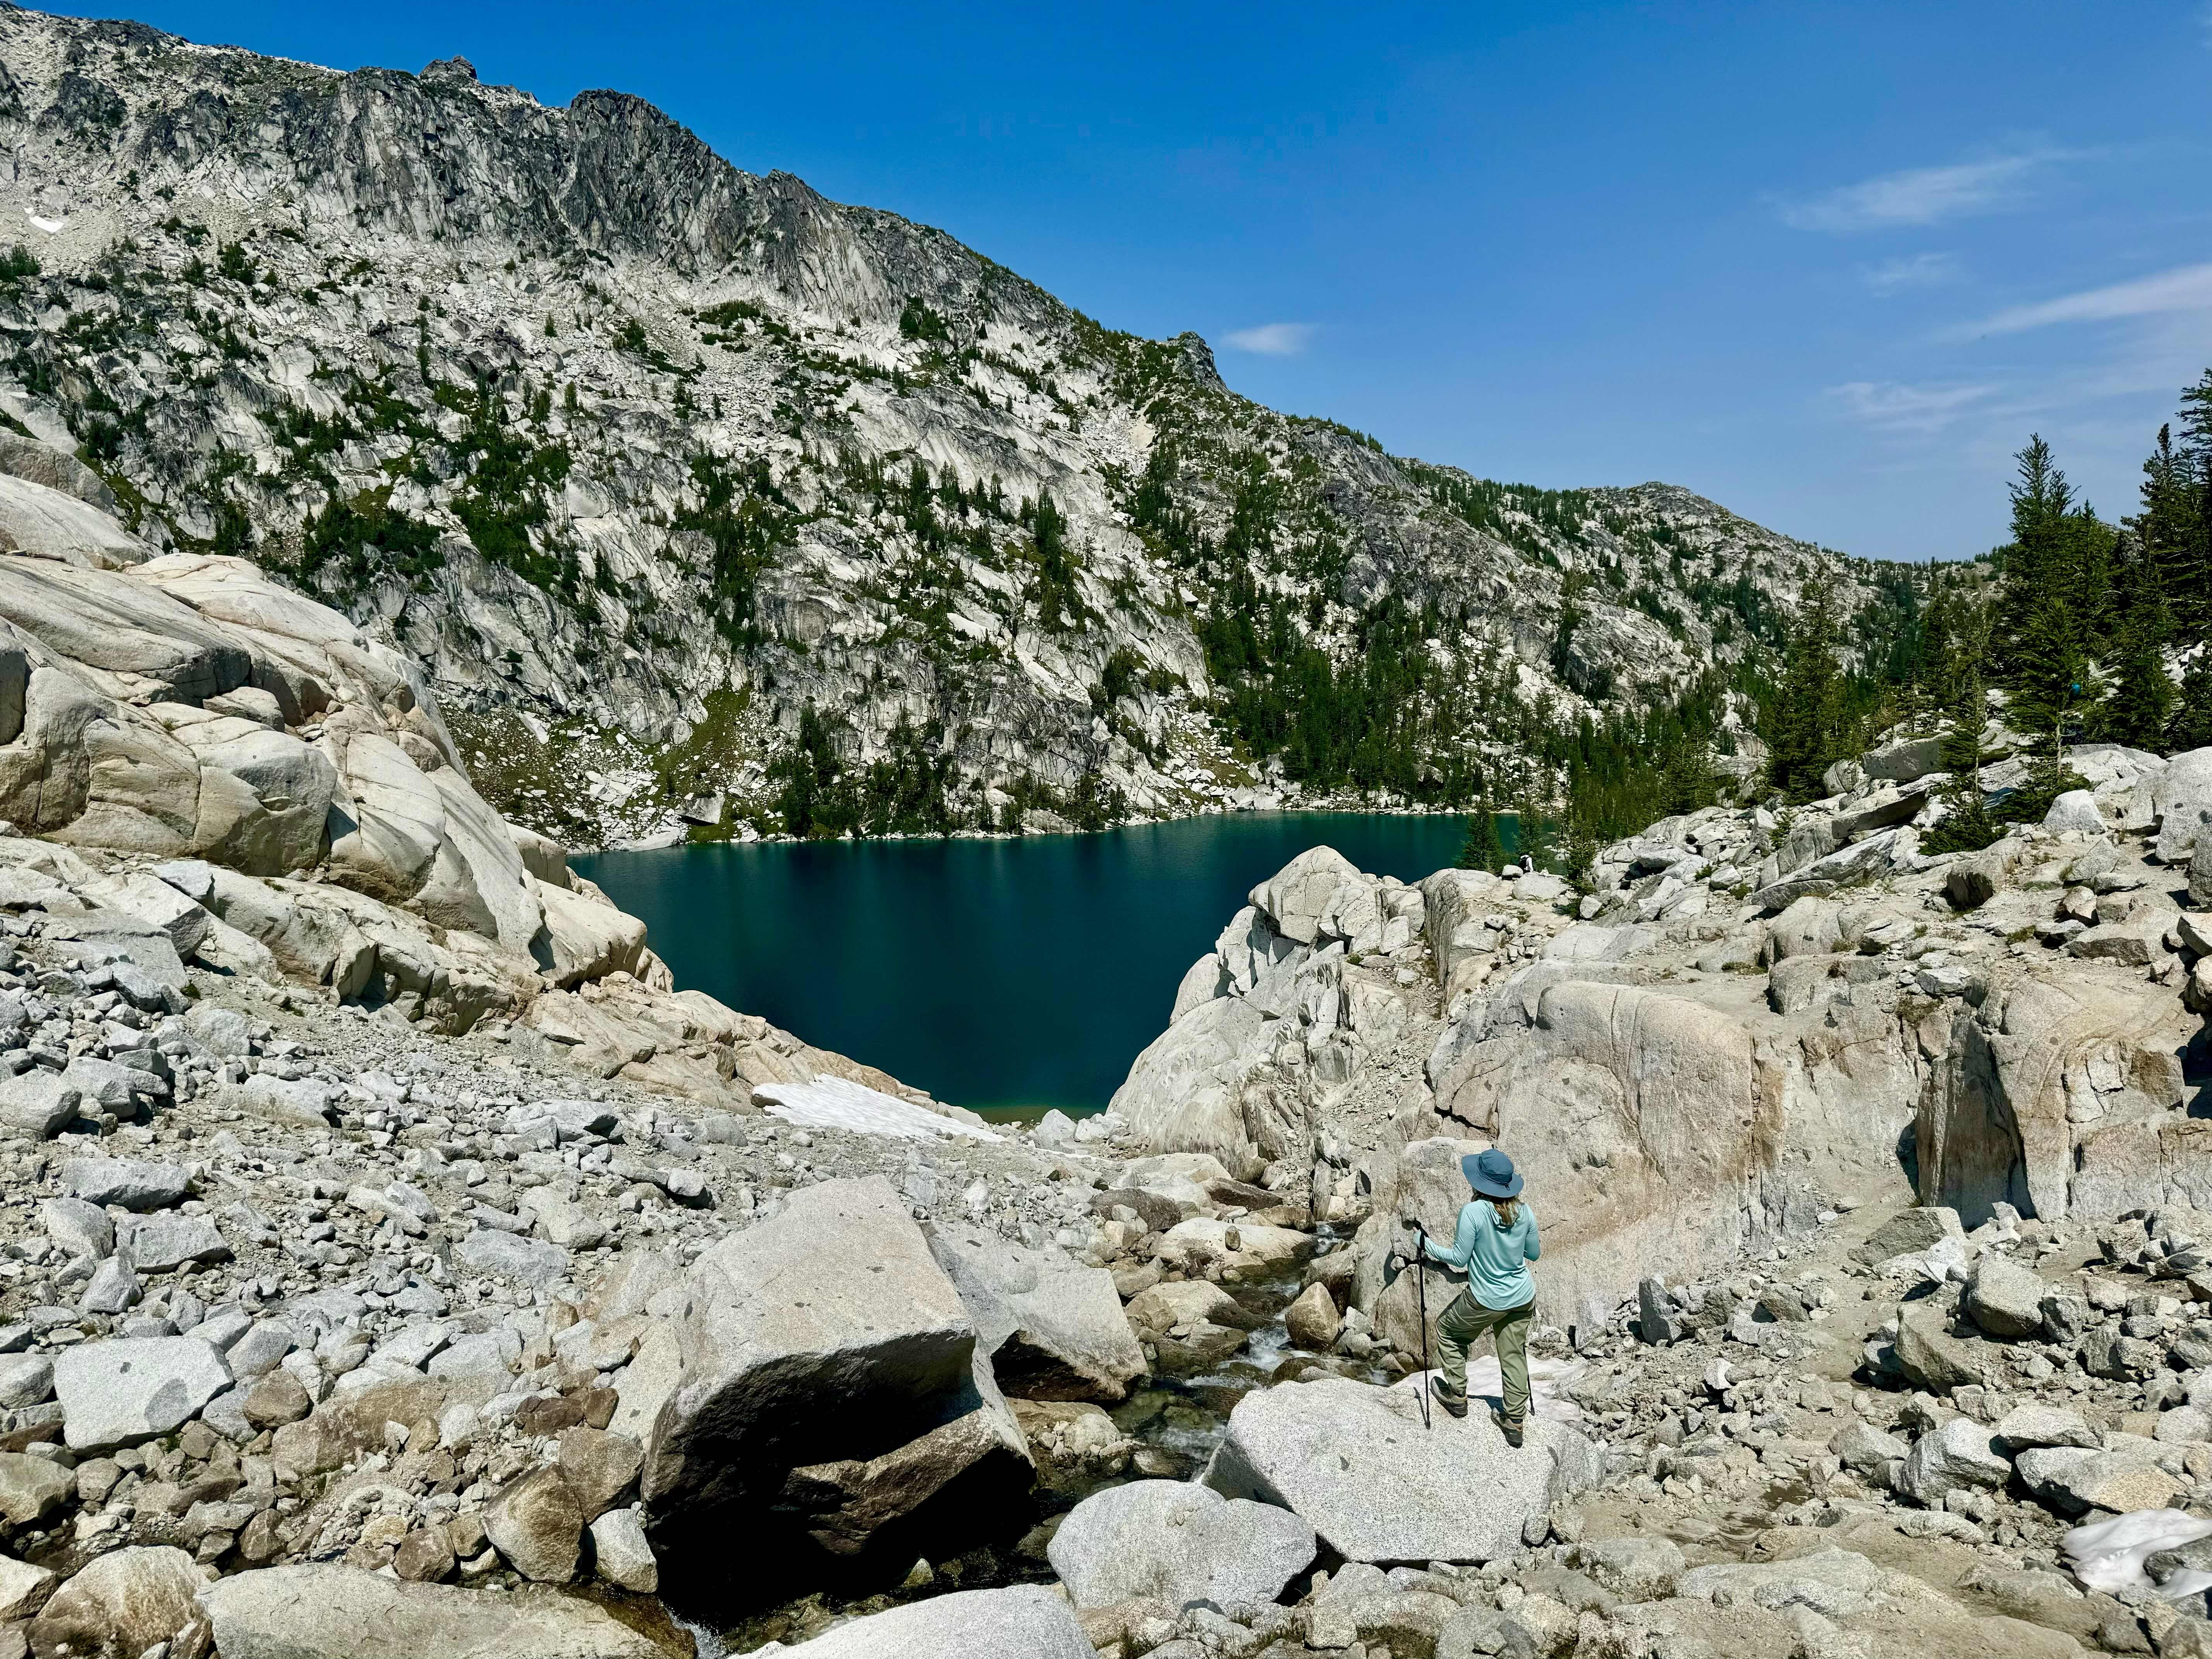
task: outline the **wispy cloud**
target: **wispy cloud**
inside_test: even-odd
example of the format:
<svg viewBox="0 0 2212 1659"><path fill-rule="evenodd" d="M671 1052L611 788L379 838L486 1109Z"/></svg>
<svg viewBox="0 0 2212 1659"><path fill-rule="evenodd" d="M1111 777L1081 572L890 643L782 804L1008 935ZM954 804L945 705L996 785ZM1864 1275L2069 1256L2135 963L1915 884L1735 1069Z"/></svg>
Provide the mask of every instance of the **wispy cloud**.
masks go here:
<svg viewBox="0 0 2212 1659"><path fill-rule="evenodd" d="M1828 396L1841 404L1850 417L1871 428L1885 432L1924 434L1940 431L1997 390L1988 384L1915 385L1893 382L1852 381L1829 389Z"/></svg>
<svg viewBox="0 0 2212 1659"><path fill-rule="evenodd" d="M2212 309L2212 264L2198 264L2036 303L2006 308L1966 333L2019 333L2058 324L2199 312Z"/></svg>
<svg viewBox="0 0 2212 1659"><path fill-rule="evenodd" d="M1227 344L1240 351L1274 356L1292 356L1303 353L1315 331L1313 325L1301 323L1272 323L1230 332L1225 337Z"/></svg>
<svg viewBox="0 0 2212 1659"><path fill-rule="evenodd" d="M1996 211L2020 205L2027 199L2035 174L2066 154L2045 149L1972 161L1899 171L1780 204L1782 222L1796 228L1840 234L1909 227L1923 227L1971 215Z"/></svg>
<svg viewBox="0 0 2212 1659"><path fill-rule="evenodd" d="M1964 271L1957 255L1946 252L1929 252L1886 260L1877 264L1860 268L1860 276L1867 289L1877 297L1886 298L1909 290L1939 286L1960 280Z"/></svg>

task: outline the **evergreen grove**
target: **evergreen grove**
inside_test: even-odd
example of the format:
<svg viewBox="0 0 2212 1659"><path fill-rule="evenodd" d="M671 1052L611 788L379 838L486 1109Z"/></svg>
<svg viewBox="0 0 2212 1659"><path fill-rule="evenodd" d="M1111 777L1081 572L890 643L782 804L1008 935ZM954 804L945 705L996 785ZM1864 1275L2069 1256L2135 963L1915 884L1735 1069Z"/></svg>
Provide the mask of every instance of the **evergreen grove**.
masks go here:
<svg viewBox="0 0 2212 1659"><path fill-rule="evenodd" d="M1832 589L1814 582L1779 626L1769 621L1778 595L1743 611L1756 639L1778 641L1727 672L1714 669L1661 704L1562 719L1555 707L1519 696L1510 658L1462 649L1471 620L1385 594L1355 614L1348 653L1321 638L1321 600L1294 599L1256 578L1260 568L1291 569L1311 595L1331 591L1342 574L1344 549L1288 532L1272 482L1256 467L1237 484L1228 526L1217 540L1178 501L1174 448L1159 445L1130 495L1130 522L1210 596L1194 622L1216 692L1211 711L1248 757L1316 792L1376 793L1471 815L1462 864L1497 867L1506 854L1498 815L1512 816L1512 849L1579 878L1601 844L1720 798L1724 761L1747 727L1767 745L1766 767L1742 791L1799 803L1825 793L1824 771L1886 730L1945 734L1944 764L1954 775L1950 817L1929 840L1930 850L1986 844L2009 823L2039 817L2069 780L2059 757L2065 744L2094 738L2163 751L2212 744L2212 371L2206 371L2144 463L2139 512L2112 525L2077 496L2039 435L2018 453L2008 541L1985 556L1954 563L1873 565L1874 599L1847 615ZM1128 805L1095 773L1064 790L1022 778L999 811L957 786L947 743L902 726L884 758L857 768L842 716L811 708L773 774L786 831L808 836L1018 830L1023 811L1042 807L1089 829L1125 818ZM1023 512L1051 620L1078 615L1061 522L1048 497ZM1978 786L1984 720L1993 711L2033 750L2029 782L1990 805ZM1124 652L1106 665L1093 704L1110 710L1132 674Z"/></svg>

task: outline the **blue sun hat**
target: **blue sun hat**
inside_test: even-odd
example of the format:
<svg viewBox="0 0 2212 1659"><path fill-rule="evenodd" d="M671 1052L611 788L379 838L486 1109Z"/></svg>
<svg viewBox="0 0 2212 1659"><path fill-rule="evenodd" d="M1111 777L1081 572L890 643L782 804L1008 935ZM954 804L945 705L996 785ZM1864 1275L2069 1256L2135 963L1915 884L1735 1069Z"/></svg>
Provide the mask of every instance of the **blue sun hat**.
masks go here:
<svg viewBox="0 0 2212 1659"><path fill-rule="evenodd" d="M1509 1156L1494 1147L1478 1154L1465 1156L1462 1160L1462 1171L1475 1193L1491 1198L1510 1199L1519 1195L1523 1183Z"/></svg>

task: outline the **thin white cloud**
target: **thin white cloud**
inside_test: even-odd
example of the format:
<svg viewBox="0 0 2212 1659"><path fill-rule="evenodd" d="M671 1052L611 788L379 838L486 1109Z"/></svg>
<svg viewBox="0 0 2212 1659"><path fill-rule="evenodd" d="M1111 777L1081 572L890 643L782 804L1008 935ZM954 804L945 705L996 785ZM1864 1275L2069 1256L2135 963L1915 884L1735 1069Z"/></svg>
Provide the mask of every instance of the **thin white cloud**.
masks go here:
<svg viewBox="0 0 2212 1659"><path fill-rule="evenodd" d="M1851 381L1829 389L1828 396L1840 404L1850 417L1871 428L1887 432L1926 434L1941 430L1997 390L1990 385L1911 385L1894 382Z"/></svg>
<svg viewBox="0 0 2212 1659"><path fill-rule="evenodd" d="M1227 344L1241 351L1273 356L1292 356L1303 353L1315 331L1313 325L1301 323L1272 323L1230 332L1225 337Z"/></svg>
<svg viewBox="0 0 2212 1659"><path fill-rule="evenodd" d="M2059 324L2197 312L2212 309L2212 263L2183 267L2034 304L2010 307L1996 314L1969 332L1978 334L2021 332Z"/></svg>
<svg viewBox="0 0 2212 1659"><path fill-rule="evenodd" d="M2034 173L2064 155L2062 151L2038 150L1961 163L1899 171L1780 205L1782 222L1796 228L1840 234L1936 224L1951 219L2017 206L2027 201Z"/></svg>
<svg viewBox="0 0 2212 1659"><path fill-rule="evenodd" d="M1877 297L1887 298L1901 292L1943 285L1960 280L1964 271L1957 255L1946 252L1929 252L1887 260L1873 266L1862 267L1860 276L1867 289Z"/></svg>

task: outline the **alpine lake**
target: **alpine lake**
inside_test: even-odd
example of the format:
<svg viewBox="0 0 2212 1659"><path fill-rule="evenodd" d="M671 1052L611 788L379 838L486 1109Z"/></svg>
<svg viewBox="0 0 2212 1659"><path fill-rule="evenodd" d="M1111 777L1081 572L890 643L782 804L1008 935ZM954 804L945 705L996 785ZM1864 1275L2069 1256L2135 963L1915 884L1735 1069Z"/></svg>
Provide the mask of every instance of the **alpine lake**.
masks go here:
<svg viewBox="0 0 2212 1659"><path fill-rule="evenodd" d="M641 918L678 982L987 1116L1023 1117L1057 1107L1073 1115L1103 1109L1139 1051L1165 1028L1180 977L1208 949L1255 886L1311 846L1329 845L1361 869L1413 882L1455 861L1467 831L1463 815L1282 812L1211 816L1083 834L1028 837L702 844L576 856L571 862L624 909Z"/></svg>
<svg viewBox="0 0 2212 1659"><path fill-rule="evenodd" d="M1253 888L1311 846L1330 845L1362 869L1412 882L1455 861L1467 833L1464 816L1290 812L1200 817L1095 833L1018 838L697 845L577 856L571 861L624 909L643 919L678 981L1000 1121L1030 1120L1055 1107L1074 1115L1103 1109L1138 1053L1165 1027L1180 977L1215 939ZM1131 1473L1042 1480L1000 1536L949 1559L922 1563L901 1587L821 1588L784 1604L684 1618L704 1659L806 1639L830 1620L950 1590L1052 1581L1042 1543L1058 1517L1093 1490L1146 1474L1190 1480L1201 1473L1236 1402L1291 1358L1283 1314L1303 1285L1303 1263L1225 1285L1248 1339L1238 1352L1188 1373L1157 1371L1109 1413L1142 1450ZM1343 1241L1326 1226L1316 1242L1325 1251Z"/></svg>

